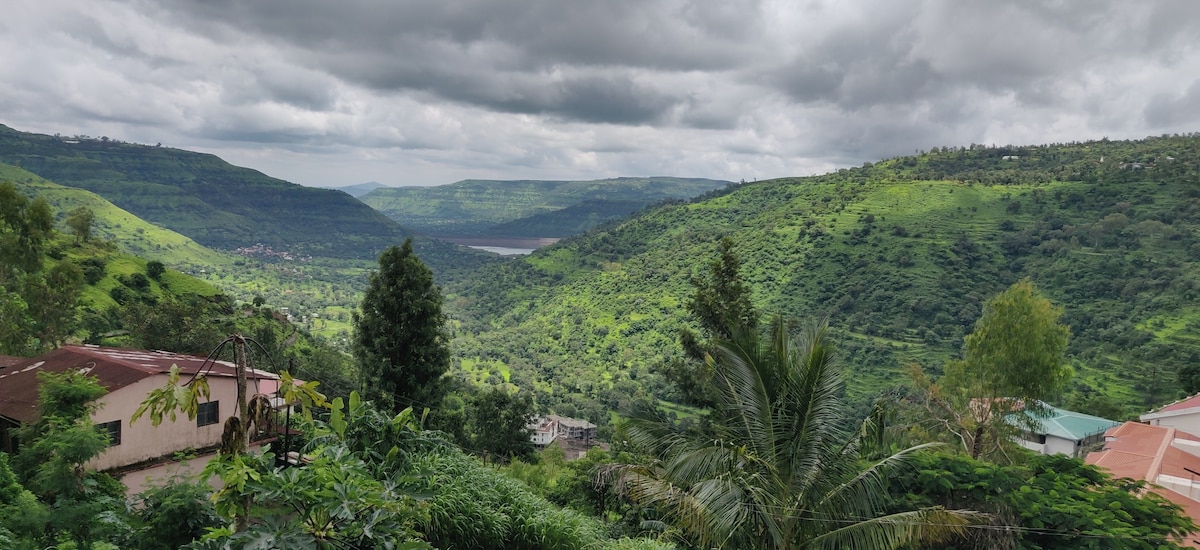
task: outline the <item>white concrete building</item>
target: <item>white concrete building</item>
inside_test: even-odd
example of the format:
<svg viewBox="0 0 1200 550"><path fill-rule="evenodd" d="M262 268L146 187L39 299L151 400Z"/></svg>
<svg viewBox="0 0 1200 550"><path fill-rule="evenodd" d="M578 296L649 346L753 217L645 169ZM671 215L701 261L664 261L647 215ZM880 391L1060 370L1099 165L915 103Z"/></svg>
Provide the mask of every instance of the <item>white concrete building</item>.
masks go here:
<svg viewBox="0 0 1200 550"><path fill-rule="evenodd" d="M1172 403L1149 413L1140 416L1141 421L1153 426L1161 426L1173 428L1189 434L1200 436L1200 394Z"/></svg>

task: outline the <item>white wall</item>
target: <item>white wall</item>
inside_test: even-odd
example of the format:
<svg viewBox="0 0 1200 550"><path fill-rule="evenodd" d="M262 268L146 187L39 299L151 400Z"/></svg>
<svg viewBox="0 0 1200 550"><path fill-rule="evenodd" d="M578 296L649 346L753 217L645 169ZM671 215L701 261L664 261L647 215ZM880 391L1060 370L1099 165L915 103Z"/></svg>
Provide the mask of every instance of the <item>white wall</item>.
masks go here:
<svg viewBox="0 0 1200 550"><path fill-rule="evenodd" d="M1045 447L1043 454L1062 454L1074 457L1077 455L1078 449L1074 440L1065 439L1053 436L1047 436Z"/></svg>
<svg viewBox="0 0 1200 550"><path fill-rule="evenodd" d="M1160 426L1173 428L1186 433L1194 435L1200 435L1200 410L1193 412L1159 418L1148 418L1148 424L1155 426Z"/></svg>
<svg viewBox="0 0 1200 550"><path fill-rule="evenodd" d="M1063 454L1074 457L1077 456L1078 448L1073 440L1064 439L1048 435L1044 444L1039 443L1023 439L1019 437L1014 440L1025 448L1041 454Z"/></svg>
<svg viewBox="0 0 1200 550"><path fill-rule="evenodd" d="M205 455L192 457L181 461L168 460L150 467L127 473L121 476L120 480L126 487L126 494L131 496L143 492L151 487L162 486L169 482L173 477L177 477L190 480L197 480L209 461L216 457L217 453L213 452ZM215 476L208 480L208 484L215 490L221 487L221 479ZM252 444L247 451L252 454L257 454L262 452L264 446Z"/></svg>

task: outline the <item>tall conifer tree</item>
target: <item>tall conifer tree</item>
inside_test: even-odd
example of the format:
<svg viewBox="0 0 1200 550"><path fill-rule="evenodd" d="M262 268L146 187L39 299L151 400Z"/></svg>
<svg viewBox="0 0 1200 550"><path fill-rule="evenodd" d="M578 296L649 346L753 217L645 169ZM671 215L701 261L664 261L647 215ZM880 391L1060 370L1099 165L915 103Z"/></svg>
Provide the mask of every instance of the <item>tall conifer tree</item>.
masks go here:
<svg viewBox="0 0 1200 550"><path fill-rule="evenodd" d="M369 284L359 309L353 316L355 328L354 354L362 370L364 394L384 408L399 410L411 405L417 409L437 406L443 392L442 376L449 367L450 354L440 291L434 284L432 273L413 252L410 238L401 247L391 246L379 257L379 271L371 275Z"/></svg>

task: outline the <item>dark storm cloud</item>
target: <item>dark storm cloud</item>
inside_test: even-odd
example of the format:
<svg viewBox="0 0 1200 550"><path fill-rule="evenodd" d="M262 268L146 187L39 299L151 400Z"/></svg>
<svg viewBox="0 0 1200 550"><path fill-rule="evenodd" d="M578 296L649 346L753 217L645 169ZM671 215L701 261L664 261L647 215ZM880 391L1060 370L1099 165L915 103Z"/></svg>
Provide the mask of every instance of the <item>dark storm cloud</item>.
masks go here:
<svg viewBox="0 0 1200 550"><path fill-rule="evenodd" d="M1183 92L1179 94L1160 94L1152 97L1145 108L1144 117L1151 126L1167 126L1180 123L1196 125L1200 125L1200 79L1193 79L1191 85Z"/></svg>
<svg viewBox="0 0 1200 550"><path fill-rule="evenodd" d="M1200 118L1200 40L1195 31L1200 1L923 0L919 2L790 0L452 0L8 0L0 26L0 122L28 130L99 135L209 150L286 178L327 184L366 181L441 183L467 177L585 178L638 173L678 174L732 179L809 174L937 146L977 143L1030 143L1196 131Z"/></svg>
<svg viewBox="0 0 1200 550"><path fill-rule="evenodd" d="M550 115L569 120L636 125L658 121L671 109L683 103L684 91L664 89L626 74L613 74L615 69L662 71L717 71L735 68L753 53L748 41L759 24L756 2L648 2L641 0L590 2L483 0L472 2L352 2L228 1L170 3L172 15L185 26L208 26L217 34L233 30L271 36L295 62L380 91L420 91L437 97L505 112Z"/></svg>
<svg viewBox="0 0 1200 550"><path fill-rule="evenodd" d="M472 0L437 2L421 0L208 0L163 2L172 13L189 25L208 24L268 35L304 50L370 52L405 55L408 48L421 43L444 42L468 49L474 45L494 43L510 45L517 56L512 60L529 69L561 64L605 66L635 66L669 70L710 70L735 67L751 53L747 46L761 22L757 1L748 0L724 2L688 1L605 0L592 2L566 2L559 0Z"/></svg>

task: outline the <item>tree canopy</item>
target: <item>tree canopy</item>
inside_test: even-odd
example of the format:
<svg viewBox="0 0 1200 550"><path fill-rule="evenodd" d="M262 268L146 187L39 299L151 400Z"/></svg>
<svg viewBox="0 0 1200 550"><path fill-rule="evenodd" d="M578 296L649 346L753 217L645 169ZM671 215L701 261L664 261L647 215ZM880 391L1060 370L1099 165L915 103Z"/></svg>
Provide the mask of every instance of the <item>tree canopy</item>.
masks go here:
<svg viewBox="0 0 1200 550"><path fill-rule="evenodd" d="M889 479L894 509L906 509L915 506L965 507L992 513L993 524L972 529L966 545L956 544L954 548L1019 549L1099 549L1103 548L1156 549L1179 548L1183 535L1193 529L1192 523L1171 501L1146 490L1145 481L1116 480L1096 467L1084 465L1081 460L1058 455L1027 455L1020 464L999 465L955 454L931 453L914 458L914 473Z"/></svg>
<svg viewBox="0 0 1200 550"><path fill-rule="evenodd" d="M53 237L53 215L47 202L40 198L30 199L21 194L11 182L0 182L0 353L25 354L50 349L61 343L74 328L76 321L76 308L84 280L83 270L65 257L56 261L45 270L47 244Z"/></svg>
<svg viewBox="0 0 1200 550"><path fill-rule="evenodd" d="M913 371L919 385L926 392L928 408L943 427L955 435L966 451L975 458L1002 450L1010 435L1022 427L1021 423L1044 412L1044 402L1058 395L1073 373L1064 356L1070 329L1060 323L1061 310L1040 294L1029 279L1014 284L987 302L973 332L965 338L963 359L947 362L944 377L936 383L929 382L921 373ZM1031 415L1012 413L1025 410Z"/></svg>
<svg viewBox="0 0 1200 550"><path fill-rule="evenodd" d="M711 406L713 402L712 374L705 362L705 357L713 348L714 339L730 339L737 333L754 329L758 322L758 314L751 301L751 290L741 277L741 263L734 249L734 241L727 236L718 242L718 257L709 263L706 276L691 279L693 294L686 303L687 309L702 331L699 335L687 328L680 330L680 341L685 357L676 358L663 365L661 369L664 375L681 393L684 401L694 405Z"/></svg>
<svg viewBox="0 0 1200 550"><path fill-rule="evenodd" d="M792 343L782 317L778 317L768 341L761 340L755 332L740 331L733 340L721 341L709 362L716 376L717 401L710 417L712 431L680 431L656 409L645 409L632 413L628 427L631 443L647 451L653 459L646 465L622 465L610 470L619 489L635 501L659 509L663 521L689 544L704 547L787 549L801 547L895 548L908 543L941 539L954 533L976 516L935 506L884 515L887 479L901 468L920 447L907 449L874 462L864 462L859 451L863 431L844 430L845 412L840 400L842 381L823 325L808 329L798 345Z"/></svg>
<svg viewBox="0 0 1200 550"><path fill-rule="evenodd" d="M435 286L432 271L413 253L412 242L409 238L401 247L391 246L379 256L379 270L372 274L358 311L353 314L355 333L353 351L363 373L365 396L385 407L399 411L407 406L436 407L444 388L440 379L449 367L450 353L440 290Z"/></svg>

